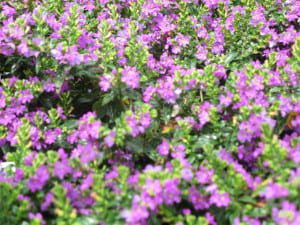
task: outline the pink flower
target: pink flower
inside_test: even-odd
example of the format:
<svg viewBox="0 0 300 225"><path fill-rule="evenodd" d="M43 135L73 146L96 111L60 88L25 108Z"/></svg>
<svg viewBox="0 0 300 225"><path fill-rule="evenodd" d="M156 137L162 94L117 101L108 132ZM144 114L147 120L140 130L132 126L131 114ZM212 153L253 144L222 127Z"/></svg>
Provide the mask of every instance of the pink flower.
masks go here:
<svg viewBox="0 0 300 225"><path fill-rule="evenodd" d="M168 155L170 147L170 146L167 140L165 139L163 139L161 143L157 148L158 151L160 155L164 156Z"/></svg>
<svg viewBox="0 0 300 225"><path fill-rule="evenodd" d="M140 74L139 73L135 67L126 66L123 70L122 73L121 81L127 84L127 86L128 86L134 89L139 87L140 78Z"/></svg>

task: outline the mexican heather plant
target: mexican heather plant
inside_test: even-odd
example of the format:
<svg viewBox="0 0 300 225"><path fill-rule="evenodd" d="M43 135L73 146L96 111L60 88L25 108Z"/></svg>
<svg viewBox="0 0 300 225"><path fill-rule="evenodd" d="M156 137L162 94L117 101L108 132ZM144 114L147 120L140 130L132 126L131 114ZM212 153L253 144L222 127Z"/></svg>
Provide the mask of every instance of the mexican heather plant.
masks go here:
<svg viewBox="0 0 300 225"><path fill-rule="evenodd" d="M300 0L101 0L11 0L0 2L0 225L9 225L197 225L300 225Z"/></svg>

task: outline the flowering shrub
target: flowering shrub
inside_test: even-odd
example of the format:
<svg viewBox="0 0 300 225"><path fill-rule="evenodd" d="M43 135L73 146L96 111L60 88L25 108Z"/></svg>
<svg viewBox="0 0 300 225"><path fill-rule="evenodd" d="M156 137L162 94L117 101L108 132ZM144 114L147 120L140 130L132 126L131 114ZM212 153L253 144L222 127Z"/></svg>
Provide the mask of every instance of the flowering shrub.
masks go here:
<svg viewBox="0 0 300 225"><path fill-rule="evenodd" d="M300 0L294 0L119 0L35 0L0 1L0 182L0 225L146 225L185 225L300 225Z"/></svg>

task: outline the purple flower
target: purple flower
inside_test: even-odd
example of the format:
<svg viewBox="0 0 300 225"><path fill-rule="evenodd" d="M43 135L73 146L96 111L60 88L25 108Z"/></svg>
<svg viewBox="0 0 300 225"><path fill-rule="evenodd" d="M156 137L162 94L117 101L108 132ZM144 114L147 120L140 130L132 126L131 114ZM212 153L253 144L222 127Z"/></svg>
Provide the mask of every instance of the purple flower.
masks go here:
<svg viewBox="0 0 300 225"><path fill-rule="evenodd" d="M226 29L232 32L236 31L235 30L234 23L235 17L236 16L232 15L230 16L226 19L225 24Z"/></svg>
<svg viewBox="0 0 300 225"><path fill-rule="evenodd" d="M151 86L148 86L143 93L143 101L147 103L151 100L153 94L154 94L156 90L157 89Z"/></svg>
<svg viewBox="0 0 300 225"><path fill-rule="evenodd" d="M88 175L82 182L81 187L80 185L80 190L83 191L91 187L93 183L93 174L88 174Z"/></svg>
<svg viewBox="0 0 300 225"><path fill-rule="evenodd" d="M137 173L138 174L131 175L128 177L127 182L130 186L134 187L138 182L139 180L139 176L141 176Z"/></svg>
<svg viewBox="0 0 300 225"><path fill-rule="evenodd" d="M272 216L274 221L279 225L296 225L300 224L300 212L298 211L297 210L296 205L287 201L283 201L281 205L281 209L275 208L272 209Z"/></svg>
<svg viewBox="0 0 300 225"><path fill-rule="evenodd" d="M209 38L209 35L206 28L204 27L206 26L202 26L198 29L197 30L197 36L200 38L206 39Z"/></svg>
<svg viewBox="0 0 300 225"><path fill-rule="evenodd" d="M34 98L30 91L31 90L25 90L20 92L20 96L18 100L21 102L19 103L25 104L31 102L32 99Z"/></svg>
<svg viewBox="0 0 300 225"><path fill-rule="evenodd" d="M60 89L60 93L63 93L69 90L70 89L69 82L68 80L65 80L62 84Z"/></svg>
<svg viewBox="0 0 300 225"><path fill-rule="evenodd" d="M287 50L282 50L278 52L277 53L276 58L276 62L277 66L284 66L286 63L289 57L289 51Z"/></svg>
<svg viewBox="0 0 300 225"><path fill-rule="evenodd" d="M266 123L273 127L275 126L275 121L272 119L263 115L264 114L260 115L251 114L248 120L249 121L244 121L240 124L239 128L238 139L240 142L249 142L252 140L261 136L261 125L264 123Z"/></svg>
<svg viewBox="0 0 300 225"><path fill-rule="evenodd" d="M226 79L227 76L225 67L221 65L217 65L217 67L215 71L214 70L214 75L220 79Z"/></svg>
<svg viewBox="0 0 300 225"><path fill-rule="evenodd" d="M253 218L246 216L243 217L243 222L245 222L252 225L261 225L261 223L259 219Z"/></svg>
<svg viewBox="0 0 300 225"><path fill-rule="evenodd" d="M165 156L167 156L169 154L170 146L169 142L165 139L163 139L160 145L157 146L157 151L158 151L160 155Z"/></svg>
<svg viewBox="0 0 300 225"><path fill-rule="evenodd" d="M101 126L101 122L99 121L95 121L95 117L96 117L95 113L89 112L82 116L79 121L79 125L78 130L73 133L73 137L70 139L74 138L75 140L77 136L78 137L83 140L95 140L99 138L99 131Z"/></svg>
<svg viewBox="0 0 300 225"><path fill-rule="evenodd" d="M196 177L197 181L201 184L207 184L211 183L212 180L211 180L214 173L213 170L210 170L203 166L202 165L196 173Z"/></svg>
<svg viewBox="0 0 300 225"><path fill-rule="evenodd" d="M157 17L156 17L158 21L158 26L162 34L165 34L170 32L175 29L176 29L176 25L172 24L170 20L167 16L159 16Z"/></svg>
<svg viewBox="0 0 300 225"><path fill-rule="evenodd" d="M184 208L182 211L183 215L190 215L191 214L191 210L187 208Z"/></svg>
<svg viewBox="0 0 300 225"><path fill-rule="evenodd" d="M259 181L255 181L251 175L244 169L242 165L240 165L237 161L233 159L232 155L224 149L222 149L219 154L219 157L233 167L233 168L237 173L241 174L247 184L249 188L254 189Z"/></svg>
<svg viewBox="0 0 300 225"><path fill-rule="evenodd" d="M165 181L163 192L163 194L164 202L168 205L174 204L175 203L179 203L181 199L181 191L178 187L178 186L180 182L178 179L172 179L174 180L169 180Z"/></svg>
<svg viewBox="0 0 300 225"><path fill-rule="evenodd" d="M131 132L130 130L132 136L134 137L138 136L139 132L138 126L138 122L136 118L133 116L127 116L126 119L126 121L131 130Z"/></svg>
<svg viewBox="0 0 300 225"><path fill-rule="evenodd" d="M53 202L54 198L53 194L50 192L48 193L47 193L42 204L41 205L41 210L43 211L47 210L47 209L51 204Z"/></svg>
<svg viewBox="0 0 300 225"><path fill-rule="evenodd" d="M173 104L174 104L178 96L175 91L174 78L173 78L169 76L164 76L164 77L159 79L158 82L158 86L156 89L156 93L163 99L167 102Z"/></svg>
<svg viewBox="0 0 300 225"><path fill-rule="evenodd" d="M110 1L111 0L99 0L99 4L104 5Z"/></svg>
<svg viewBox="0 0 300 225"><path fill-rule="evenodd" d="M72 168L69 165L69 164L68 160L63 160L61 161L57 161L54 166L54 175L61 179L65 178L64 177L72 172Z"/></svg>
<svg viewBox="0 0 300 225"><path fill-rule="evenodd" d="M219 98L220 104L226 107L228 107L232 102L234 95L229 91L225 94L227 95L221 95Z"/></svg>
<svg viewBox="0 0 300 225"><path fill-rule="evenodd" d="M154 210L160 205L163 203L163 194L162 196L163 189L159 179L157 180L147 179L143 187L142 188L141 199L142 203L152 210Z"/></svg>
<svg viewBox="0 0 300 225"><path fill-rule="evenodd" d="M111 131L104 139L105 144L109 147L112 147L114 144L116 133L115 131Z"/></svg>
<svg viewBox="0 0 300 225"><path fill-rule="evenodd" d="M224 43L219 41L217 41L213 44L212 49L212 53L219 54L223 52L224 50Z"/></svg>
<svg viewBox="0 0 300 225"><path fill-rule="evenodd" d="M95 147L91 144L89 143L85 145L78 145L72 152L72 157L79 157L81 162L81 163L85 164L90 162L96 159L98 156L97 152L95 151Z"/></svg>
<svg viewBox="0 0 300 225"><path fill-rule="evenodd" d="M195 186L192 186L189 190L189 196L188 198L189 200L193 205L196 210L200 210L209 208L209 204L208 200L205 196L201 195L201 193L197 190Z"/></svg>
<svg viewBox="0 0 300 225"><path fill-rule="evenodd" d="M131 115L126 117L126 121L128 126L129 126L131 135L134 137L138 136L140 134L144 133L146 128L148 128L151 124L151 117L150 113L144 113L140 115L140 118L136 117L138 116Z"/></svg>
<svg viewBox="0 0 300 225"><path fill-rule="evenodd" d="M119 173L116 167L114 167L110 172L106 173L105 178L106 180L110 180L118 177L119 175Z"/></svg>
<svg viewBox="0 0 300 225"><path fill-rule="evenodd" d="M207 59L208 50L204 47L200 45L199 45L197 49L196 56L197 59L203 61Z"/></svg>
<svg viewBox="0 0 300 225"><path fill-rule="evenodd" d="M215 192L215 194L214 192L210 198L210 202L211 204L215 204L218 207L225 207L229 206L230 202L230 197L228 193L223 193Z"/></svg>
<svg viewBox="0 0 300 225"><path fill-rule="evenodd" d="M282 198L287 197L289 193L287 188L283 187L280 185L276 183L269 183L266 188L260 195L261 196L266 198L267 199Z"/></svg>
<svg viewBox="0 0 300 225"><path fill-rule="evenodd" d="M287 21L291 21L299 19L300 15L300 3L299 5L298 1L289 1L289 10L286 12L285 17L289 20Z"/></svg>
<svg viewBox="0 0 300 225"><path fill-rule="evenodd" d="M146 206L142 205L139 204L140 200L140 197L136 195L133 198L132 206L130 210L125 210L121 212L122 217L125 218L126 222L126 224L131 225L142 224L148 218L150 214Z"/></svg>
<svg viewBox="0 0 300 225"><path fill-rule="evenodd" d="M13 16L17 13L15 9L15 8L12 7L5 4L2 8L2 11L4 15L9 17Z"/></svg>
<svg viewBox="0 0 300 225"><path fill-rule="evenodd" d="M130 87L134 89L139 87L140 78L140 74L135 67L126 66L123 70L122 73L121 81L125 83Z"/></svg>
<svg viewBox="0 0 300 225"><path fill-rule="evenodd" d="M298 187L300 187L300 167L297 167L295 171L291 171L291 175L289 181L290 182L294 185Z"/></svg>
<svg viewBox="0 0 300 225"><path fill-rule="evenodd" d="M78 44L80 48L87 48L88 46L93 44L94 42L91 36L92 35L90 35L85 32L78 38Z"/></svg>
<svg viewBox="0 0 300 225"><path fill-rule="evenodd" d="M29 178L27 185L27 186L31 192L36 192L37 190L41 190L45 185L50 177L48 170L48 169L45 165L41 165L36 171L35 175Z"/></svg>
<svg viewBox="0 0 300 225"><path fill-rule="evenodd" d="M55 92L56 88L55 84L50 82L46 82L43 87L46 93L47 92Z"/></svg>
<svg viewBox="0 0 300 225"><path fill-rule="evenodd" d="M219 2L224 2L224 4L227 4L225 3L229 1L228 0L224 1L216 0L204 0L205 5L210 9L213 9L218 7Z"/></svg>
<svg viewBox="0 0 300 225"><path fill-rule="evenodd" d="M265 14L264 16L265 9L262 7L258 7L256 10L252 11L251 15L252 15L251 25L256 26L261 23L265 23L266 21Z"/></svg>
<svg viewBox="0 0 300 225"><path fill-rule="evenodd" d="M6 98L4 94L3 94L1 90L0 95L0 109L4 108L6 105Z"/></svg>
<svg viewBox="0 0 300 225"><path fill-rule="evenodd" d="M175 38L175 39L177 42L179 46L184 47L188 45L190 41L191 37L189 36L185 36L181 34L178 34Z"/></svg>
<svg viewBox="0 0 300 225"><path fill-rule="evenodd" d="M30 50L26 42L24 41L22 41L17 47L18 53L19 53L25 56L25 57L29 57L35 54L32 53L34 52Z"/></svg>
<svg viewBox="0 0 300 225"><path fill-rule="evenodd" d="M181 175L184 180L189 181L193 178L194 175L191 169L189 168L184 168L183 170L182 168Z"/></svg>
<svg viewBox="0 0 300 225"><path fill-rule="evenodd" d="M183 144L179 144L179 145L174 146L174 150L176 150L172 152L172 156L173 158L182 159L180 160L184 159L185 155L185 146Z"/></svg>
<svg viewBox="0 0 300 225"><path fill-rule="evenodd" d="M36 127L32 126L30 130L30 134L32 145L33 147L37 149L41 149L42 147L41 140L40 142L41 131Z"/></svg>
<svg viewBox="0 0 300 225"><path fill-rule="evenodd" d="M293 105L292 100L283 96L279 96L280 104L279 109L282 116L284 117L289 114L289 113L293 111Z"/></svg>
<svg viewBox="0 0 300 225"><path fill-rule="evenodd" d="M214 217L211 213L207 212L205 215L206 220L207 220L210 225L217 225L217 224Z"/></svg>
<svg viewBox="0 0 300 225"><path fill-rule="evenodd" d="M150 113L143 113L140 117L140 121L141 125L145 128L148 128L151 124L151 118Z"/></svg>
<svg viewBox="0 0 300 225"><path fill-rule="evenodd" d="M14 182L18 183L19 182L24 178L24 173L22 169L17 168L15 171L14 178Z"/></svg>
<svg viewBox="0 0 300 225"><path fill-rule="evenodd" d="M105 76L101 76L100 78L99 85L101 89L103 92L107 92L111 87L111 83L112 79L110 76L106 75Z"/></svg>
<svg viewBox="0 0 300 225"><path fill-rule="evenodd" d="M74 45L75 46L70 46L64 55L61 61L61 63L68 63L72 66L78 65L82 63L84 60L84 59L83 55L78 52L78 47Z"/></svg>
<svg viewBox="0 0 300 225"><path fill-rule="evenodd" d="M36 152L32 152L24 158L24 165L28 166L32 166L32 163L35 158L37 155L37 153Z"/></svg>
<svg viewBox="0 0 300 225"><path fill-rule="evenodd" d="M206 101L199 107L199 109L198 118L200 123L201 124L199 124L201 128L207 123L210 121L210 110L212 109L213 105L210 103Z"/></svg>
<svg viewBox="0 0 300 225"><path fill-rule="evenodd" d="M31 213L31 211L28 215L28 218L31 220L37 220L43 223L41 224L43 225L46 223L43 221L43 217L41 213Z"/></svg>
<svg viewBox="0 0 300 225"><path fill-rule="evenodd" d="M300 126L300 115L297 116L292 120L291 125L295 128L299 128Z"/></svg>
<svg viewBox="0 0 300 225"><path fill-rule="evenodd" d="M45 143L47 144L51 144L55 143L56 139L61 133L62 132L60 128L56 128L54 129L50 129L46 131L44 137L45 135Z"/></svg>

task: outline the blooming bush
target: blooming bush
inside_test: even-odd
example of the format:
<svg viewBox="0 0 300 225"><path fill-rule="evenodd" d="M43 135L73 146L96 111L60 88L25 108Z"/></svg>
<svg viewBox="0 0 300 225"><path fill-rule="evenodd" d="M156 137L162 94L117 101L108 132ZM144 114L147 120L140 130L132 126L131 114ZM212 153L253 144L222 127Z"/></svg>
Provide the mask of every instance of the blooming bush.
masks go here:
<svg viewBox="0 0 300 225"><path fill-rule="evenodd" d="M117 0L35 0L0 1L0 183L0 225L163 225L168 224L183 225L300 225L300 0Z"/></svg>

